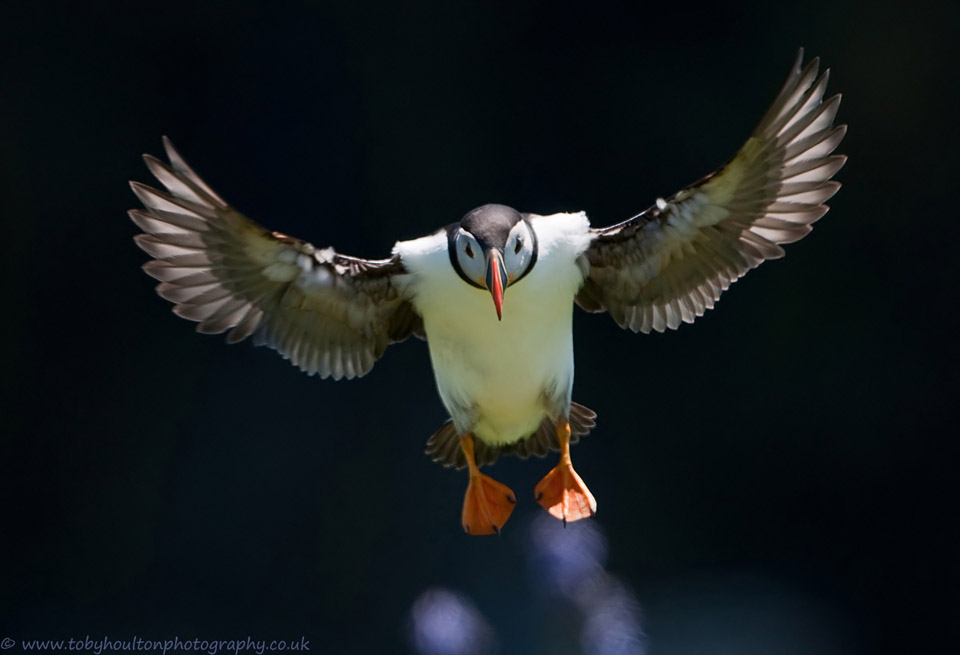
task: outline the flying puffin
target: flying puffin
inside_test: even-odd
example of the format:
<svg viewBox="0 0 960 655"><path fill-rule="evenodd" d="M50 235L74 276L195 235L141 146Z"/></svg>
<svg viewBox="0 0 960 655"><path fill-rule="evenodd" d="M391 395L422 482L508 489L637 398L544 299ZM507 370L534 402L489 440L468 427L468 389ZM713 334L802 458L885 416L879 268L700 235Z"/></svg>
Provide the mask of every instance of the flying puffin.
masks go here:
<svg viewBox="0 0 960 655"><path fill-rule="evenodd" d="M833 125L841 96L823 99L829 72L818 75L818 58L801 69L802 49L779 95L741 150L723 167L628 220L608 227L592 228L584 212L537 215L497 204L484 205L426 237L396 243L389 259L371 260L348 256L261 227L231 207L191 169L165 136L163 142L169 164L145 154L145 163L166 192L132 181L132 189L146 207L128 212L143 232L134 241L153 258L143 266L177 315L198 323L197 332L213 334L226 332L229 344L253 337L257 345L268 345L308 374L337 379L366 375L389 345L416 336L426 340L440 397L451 418L427 441L427 453L446 466L470 469L461 522L468 534L498 534L517 502L512 490L478 470L504 453L545 456L550 449L560 450L559 462L535 487L535 498L548 512L566 523L594 515L597 501L572 466L569 446L592 429L596 413L571 400L574 373L572 318L574 304L591 313L608 312L618 325L636 332L665 331L693 321L713 305L727 287L761 262L783 256L782 244L798 241L829 208L824 204L841 186L830 178L845 164L845 156L833 154L847 128Z"/></svg>

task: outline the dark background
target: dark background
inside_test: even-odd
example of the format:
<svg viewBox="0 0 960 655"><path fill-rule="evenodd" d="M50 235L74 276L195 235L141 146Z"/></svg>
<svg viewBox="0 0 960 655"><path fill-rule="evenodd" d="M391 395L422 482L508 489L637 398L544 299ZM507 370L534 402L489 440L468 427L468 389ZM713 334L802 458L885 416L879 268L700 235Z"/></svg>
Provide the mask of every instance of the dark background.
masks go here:
<svg viewBox="0 0 960 655"><path fill-rule="evenodd" d="M950 315L956 300L957 5L950 3L639 3L600 1L563 7L502 2L176 5L171 3L5 4L0 13L0 174L4 242L2 379L0 638L310 638L314 653L444 652L418 638L417 599L445 590L486 627L477 644L506 653L922 653L957 643L957 456L952 417L957 349ZM346 384L306 377L270 351L196 335L154 292L124 211L137 205L126 180L152 181L138 155L160 152L165 133L216 190L249 216L278 230L358 256L386 256L395 240L422 235L489 201L540 213L586 209L596 226L622 220L718 166L739 147L771 101L801 44L834 70L829 89L845 94L838 120L850 124L842 189L811 236L734 286L697 324L666 335L632 335L604 316L576 315L577 400L599 411L599 428L573 451L576 465L600 501L597 519L557 532L540 522L531 489L554 461L503 459L492 473L515 489L521 502L500 538L470 538L460 533L459 512L467 476L435 466L422 453L424 441L445 418L422 341L392 347L370 376ZM544 536L577 568L579 534L606 545L589 578L619 588L621 623L596 620L597 599L561 589L544 563ZM618 648L590 642L589 627L605 635L626 630Z"/></svg>

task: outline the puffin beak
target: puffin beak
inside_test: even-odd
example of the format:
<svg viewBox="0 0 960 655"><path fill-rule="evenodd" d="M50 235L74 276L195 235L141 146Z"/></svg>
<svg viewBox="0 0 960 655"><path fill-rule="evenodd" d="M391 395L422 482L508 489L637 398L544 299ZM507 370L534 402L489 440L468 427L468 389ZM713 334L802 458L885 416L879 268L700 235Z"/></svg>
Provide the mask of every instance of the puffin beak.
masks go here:
<svg viewBox="0 0 960 655"><path fill-rule="evenodd" d="M487 263L485 279L487 288L491 292L498 316L498 320L502 320L502 308L504 285L507 280L507 275L502 254L497 248L491 248L487 253Z"/></svg>

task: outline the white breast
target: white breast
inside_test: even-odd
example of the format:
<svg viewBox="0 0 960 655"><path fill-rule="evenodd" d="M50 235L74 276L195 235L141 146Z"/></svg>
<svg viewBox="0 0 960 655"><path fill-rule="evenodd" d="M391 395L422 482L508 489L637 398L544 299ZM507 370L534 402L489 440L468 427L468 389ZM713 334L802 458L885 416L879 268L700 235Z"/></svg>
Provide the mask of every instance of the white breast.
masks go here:
<svg viewBox="0 0 960 655"><path fill-rule="evenodd" d="M503 321L498 321L490 292L472 287L459 278L450 263L445 232L394 246L410 273L397 281L422 316L440 397L460 433L470 432L487 443L512 443L534 432L545 414L568 411L574 371L572 337L573 299L583 280L583 273L576 261L592 240L586 215L582 213L530 217L538 240L538 259L530 274L504 292Z"/></svg>

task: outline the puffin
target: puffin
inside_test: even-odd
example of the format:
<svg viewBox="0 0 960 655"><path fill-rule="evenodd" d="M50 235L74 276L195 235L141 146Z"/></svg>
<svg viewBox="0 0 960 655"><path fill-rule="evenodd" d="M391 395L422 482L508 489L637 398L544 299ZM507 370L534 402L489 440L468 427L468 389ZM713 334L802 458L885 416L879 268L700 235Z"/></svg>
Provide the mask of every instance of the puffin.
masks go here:
<svg viewBox="0 0 960 655"><path fill-rule="evenodd" d="M167 161L144 154L146 165L163 190L132 181L130 187L145 207L128 212L142 232L133 239L151 258L142 268L159 282L155 291L173 304L174 314L197 323L198 333L225 334L228 344L246 340L270 347L307 374L338 380L366 375L391 344L415 337L426 340L439 397L450 418L427 440L426 453L444 466L469 469L461 516L462 528L471 535L498 534L516 506L514 491L479 470L504 454L544 456L559 450L559 461L534 488L535 501L564 524L595 515L598 503L573 466L569 447L595 427L596 412L572 400L574 365L572 319L575 305L590 313L607 313L622 328L644 333L670 331L703 315L732 283L765 260L781 258L784 245L803 238L841 185L832 179L847 158L834 152L845 135L846 125L833 126L841 95L824 98L830 70L820 73L816 57L804 67L801 49L777 97L741 149L724 166L623 222L594 228L583 211L542 215L495 203L478 207L427 236L396 243L389 258L368 259L346 255L260 226L227 203L190 167L166 137L162 138Z"/></svg>

